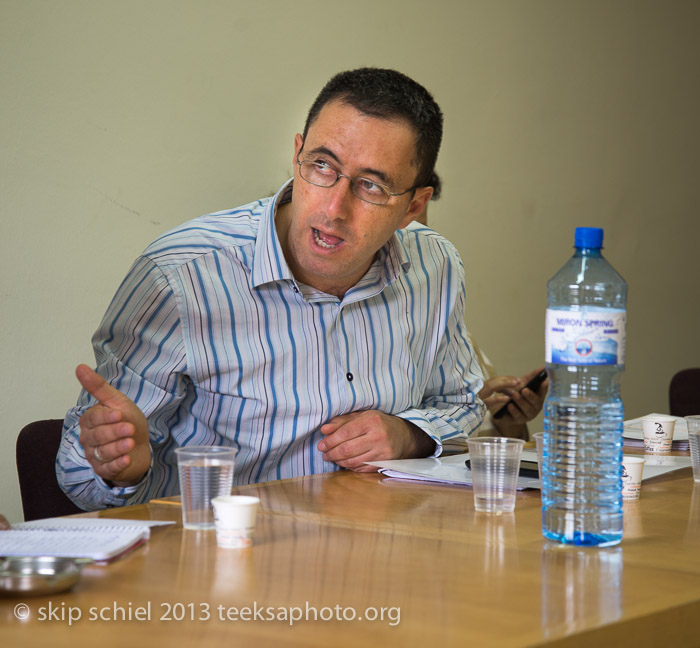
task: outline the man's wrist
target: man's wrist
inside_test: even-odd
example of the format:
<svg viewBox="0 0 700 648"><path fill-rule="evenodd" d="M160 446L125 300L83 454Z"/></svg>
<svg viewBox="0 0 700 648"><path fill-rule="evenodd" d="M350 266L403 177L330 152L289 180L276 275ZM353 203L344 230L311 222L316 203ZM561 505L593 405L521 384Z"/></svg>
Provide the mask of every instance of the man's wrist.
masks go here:
<svg viewBox="0 0 700 648"><path fill-rule="evenodd" d="M141 478L135 481L119 481L111 482L107 480L103 480L111 487L124 488L132 487L138 485L142 481L145 476L145 473Z"/></svg>
<svg viewBox="0 0 700 648"><path fill-rule="evenodd" d="M146 473L143 474L140 478L134 481L114 481L103 479L103 482L110 488L127 488L135 486L139 484L145 477Z"/></svg>
<svg viewBox="0 0 700 648"><path fill-rule="evenodd" d="M404 421L408 427L411 439L412 450L407 454L406 458L422 458L432 456L437 448L437 443L422 429L410 421Z"/></svg>
<svg viewBox="0 0 700 648"><path fill-rule="evenodd" d="M528 441L529 439L529 431L526 423L518 424L514 423L509 425L494 419L493 423L496 431L500 436L521 439Z"/></svg>

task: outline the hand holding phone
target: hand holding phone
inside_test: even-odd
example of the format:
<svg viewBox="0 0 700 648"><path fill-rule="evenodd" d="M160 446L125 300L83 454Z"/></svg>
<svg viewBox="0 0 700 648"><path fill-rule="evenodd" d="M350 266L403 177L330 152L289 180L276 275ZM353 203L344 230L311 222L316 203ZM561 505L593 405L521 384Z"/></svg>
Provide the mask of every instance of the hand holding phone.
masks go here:
<svg viewBox="0 0 700 648"><path fill-rule="evenodd" d="M546 370L543 370L535 375L522 389L528 388L535 393L547 378ZM512 397L506 404L493 415L493 419L499 419L508 413L508 405L514 402L513 401Z"/></svg>

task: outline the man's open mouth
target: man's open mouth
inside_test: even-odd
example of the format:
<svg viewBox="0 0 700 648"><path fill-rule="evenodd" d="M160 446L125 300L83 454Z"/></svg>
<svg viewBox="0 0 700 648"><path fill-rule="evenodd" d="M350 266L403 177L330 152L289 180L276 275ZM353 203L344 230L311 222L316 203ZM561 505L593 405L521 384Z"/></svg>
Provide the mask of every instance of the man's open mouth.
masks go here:
<svg viewBox="0 0 700 648"><path fill-rule="evenodd" d="M332 249L338 246L344 239L322 232L314 228L313 231L314 237L316 244L323 248L328 249Z"/></svg>

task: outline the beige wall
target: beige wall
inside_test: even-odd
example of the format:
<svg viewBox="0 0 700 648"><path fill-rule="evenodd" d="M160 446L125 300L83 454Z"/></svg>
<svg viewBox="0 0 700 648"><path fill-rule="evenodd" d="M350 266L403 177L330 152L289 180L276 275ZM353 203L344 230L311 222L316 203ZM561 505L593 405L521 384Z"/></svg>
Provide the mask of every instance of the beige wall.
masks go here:
<svg viewBox="0 0 700 648"><path fill-rule="evenodd" d="M316 92L333 72L363 64L397 67L427 85L442 106L446 117L446 138L438 168L445 180L444 197L430 209L432 224L457 243L468 271L468 325L501 371L519 374L542 362L546 281L570 255L574 226L588 224L606 228L606 255L630 284L627 370L622 387L628 417L667 409L667 383L676 369L700 364L698 290L700 103L700 2L664 0L484 0L280 1L148 0L0 0L0 175L1 261L0 508L13 520L22 519L14 463L15 437L22 424L42 417L61 417L78 395L72 369L80 361L92 362L89 339L116 287L136 255L160 232L196 215L240 204L273 191L291 172L292 141Z"/></svg>

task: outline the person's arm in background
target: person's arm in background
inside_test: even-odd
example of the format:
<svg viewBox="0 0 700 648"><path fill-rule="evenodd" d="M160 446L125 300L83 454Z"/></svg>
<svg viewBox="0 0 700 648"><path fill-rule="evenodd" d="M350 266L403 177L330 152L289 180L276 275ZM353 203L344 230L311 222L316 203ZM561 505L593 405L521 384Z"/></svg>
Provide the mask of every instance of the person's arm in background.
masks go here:
<svg viewBox="0 0 700 648"><path fill-rule="evenodd" d="M7 519L1 514L0 515L0 530L4 530L12 528L11 527L11 526Z"/></svg>
<svg viewBox="0 0 700 648"><path fill-rule="evenodd" d="M548 383L546 379L535 392L524 387L528 381L540 372L543 368L538 368L519 378L511 376L495 376L487 379L479 395L488 407L490 416L480 434L485 434L490 430L494 430L500 436L529 439L529 432L526 424L536 417L542 409L548 388ZM507 414L497 419L492 416L512 399L512 401L507 407Z"/></svg>

